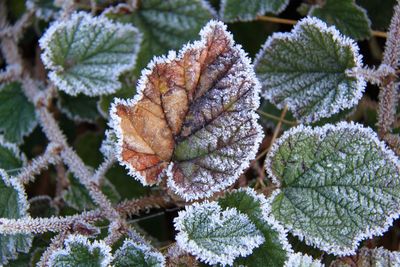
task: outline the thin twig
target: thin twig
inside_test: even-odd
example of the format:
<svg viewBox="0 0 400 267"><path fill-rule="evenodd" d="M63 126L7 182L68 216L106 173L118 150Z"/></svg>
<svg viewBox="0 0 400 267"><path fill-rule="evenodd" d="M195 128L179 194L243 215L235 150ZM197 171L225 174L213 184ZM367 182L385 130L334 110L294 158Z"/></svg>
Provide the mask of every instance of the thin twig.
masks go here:
<svg viewBox="0 0 400 267"><path fill-rule="evenodd" d="M272 114L267 113L261 110L257 110L256 112L265 117L268 118L278 121L280 121L280 117L276 116ZM296 121L282 120L281 119L282 123L289 125L295 126L299 124Z"/></svg>
<svg viewBox="0 0 400 267"><path fill-rule="evenodd" d="M68 232L67 231L63 231L51 239L50 245L47 248L42 255L39 262L38 261L37 266L46 267L48 267L51 254L56 250L63 247L63 244L68 234Z"/></svg>
<svg viewBox="0 0 400 267"><path fill-rule="evenodd" d="M101 182L107 172L113 165L116 161L116 158L112 156L111 157L107 157L97 169L94 174L92 178L92 181L97 184L101 184Z"/></svg>

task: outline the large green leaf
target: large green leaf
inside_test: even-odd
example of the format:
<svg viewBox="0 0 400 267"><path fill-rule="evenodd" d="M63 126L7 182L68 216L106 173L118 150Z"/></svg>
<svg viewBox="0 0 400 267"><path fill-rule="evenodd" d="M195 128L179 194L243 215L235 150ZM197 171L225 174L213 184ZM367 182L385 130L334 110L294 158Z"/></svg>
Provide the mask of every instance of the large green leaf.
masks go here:
<svg viewBox="0 0 400 267"><path fill-rule="evenodd" d="M321 19L330 25L335 25L340 32L345 35L353 38L357 40L365 39L370 37L371 33L370 27L371 23L364 9L356 4L354 0L326 0L321 6L315 5L310 10L309 15L317 17Z"/></svg>
<svg viewBox="0 0 400 267"><path fill-rule="evenodd" d="M250 21L255 19L259 15L263 15L267 12L277 14L281 13L287 6L289 4L289 0L249 0L245 1L239 0L222 0L220 10L220 16L224 21L228 22L241 21Z"/></svg>
<svg viewBox="0 0 400 267"><path fill-rule="evenodd" d="M0 132L3 132L4 138L13 143L20 143L23 141L23 137L31 133L37 123L34 106L29 101L23 93L21 84L18 81L6 84L0 84Z"/></svg>
<svg viewBox="0 0 400 267"><path fill-rule="evenodd" d="M92 96L112 93L119 89L121 85L118 79L120 74L134 67L141 40L141 35L136 28L130 25L125 25L113 22L104 17L95 17L83 12L72 14L71 18L53 23L40 40L39 43L43 50L42 59L46 67L51 70L49 77L52 82L60 89L71 95L75 95L81 93Z"/></svg>
<svg viewBox="0 0 400 267"><path fill-rule="evenodd" d="M263 85L263 96L282 109L286 105L296 118L302 122L314 122L337 113L344 109L351 108L357 104L362 95L366 84L363 79L349 76L348 72L354 68L361 68L361 57L358 53L358 48L354 42L343 36L332 27L328 27L325 23L315 18L306 18L299 22L290 34L277 33L269 38L258 55L256 61L256 72Z"/></svg>
<svg viewBox="0 0 400 267"><path fill-rule="evenodd" d="M286 233L281 226L276 223L273 219L268 216L266 208L265 197L261 195L257 195L254 190L249 188L247 189L241 189L226 193L222 198L218 199L218 203L223 209L232 208L236 208L237 211L248 216L250 220L262 234L265 240L263 244L254 250L251 255L244 258L238 258L235 262L235 266L279 267L283 266L288 257L289 251L291 251L290 247L286 238Z"/></svg>
<svg viewBox="0 0 400 267"><path fill-rule="evenodd" d="M264 238L262 234L251 221L248 216L239 212L234 208L221 209L217 202L204 202L201 204L196 203L190 206L186 206L185 210L179 212L179 216L174 221L176 230L178 231L176 238L177 244L184 250L194 255L203 261L209 264L213 264L232 265L235 258L240 256L244 257L252 253L253 249L257 247L264 242Z"/></svg>
<svg viewBox="0 0 400 267"><path fill-rule="evenodd" d="M26 162L26 158L24 154L21 153L19 149L15 144L9 143L4 140L3 136L0 135L0 169L4 169L8 174L13 174L17 173Z"/></svg>
<svg viewBox="0 0 400 267"><path fill-rule="evenodd" d="M342 122L336 125L328 125L314 128L302 126L290 129L274 144L266 161L266 168L268 173L279 188L270 199L272 207L272 215L294 234L305 240L307 244L312 244L325 251L339 255L346 255L354 252L360 241L373 235L381 235L399 215L400 193L399 163L397 157L380 141L372 130L353 123Z"/></svg>
<svg viewBox="0 0 400 267"><path fill-rule="evenodd" d="M154 56L159 56L167 52L172 49L177 49L189 41L196 38L198 33L202 26L208 22L214 15L214 11L205 0L177 0L171 1L157 0L140 1L140 5L133 10L127 5L121 5L107 11L107 17L125 23L131 23L140 29L143 34L143 40L140 52L138 57L137 74L143 69Z"/></svg>
<svg viewBox="0 0 400 267"><path fill-rule="evenodd" d="M23 188L21 184L13 178L9 178L6 172L2 169L0 169L0 218L19 219L27 216L28 202ZM15 259L17 258L18 253L27 253L31 247L32 241L32 236L25 234L9 235L11 234L0 234L0 265L7 264L8 260ZM0 229L1 231L1 224Z"/></svg>

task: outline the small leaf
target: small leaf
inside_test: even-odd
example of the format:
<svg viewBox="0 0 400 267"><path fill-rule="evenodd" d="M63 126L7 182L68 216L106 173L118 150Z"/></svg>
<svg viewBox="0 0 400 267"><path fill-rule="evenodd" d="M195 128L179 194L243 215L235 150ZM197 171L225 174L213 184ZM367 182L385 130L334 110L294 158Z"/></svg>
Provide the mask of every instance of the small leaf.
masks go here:
<svg viewBox="0 0 400 267"><path fill-rule="evenodd" d="M129 240L125 240L121 248L116 251L114 255L114 259L113 263L115 267L128 267L132 266L139 267L160 267L165 266L165 259L163 255L159 252L153 251L155 250L146 245L142 244L135 243L134 241L127 239Z"/></svg>
<svg viewBox="0 0 400 267"><path fill-rule="evenodd" d="M29 101L23 93L21 84L17 82L14 82L0 85L0 132L3 132L5 139L13 143L20 143L23 141L23 137L31 133L37 124L34 106Z"/></svg>
<svg viewBox="0 0 400 267"><path fill-rule="evenodd" d="M98 98L89 97L85 95L81 94L75 96L71 96L60 91L58 99L58 106L61 111L66 114L68 118L77 122L95 122L100 116L99 111L98 113L97 106Z"/></svg>
<svg viewBox="0 0 400 267"><path fill-rule="evenodd" d="M204 202L201 204L195 203L190 206L186 206L184 211L180 211L178 217L174 219L175 228L178 232L176 239L178 245L184 250L194 255L208 264L213 264L232 265L235 258L240 256L244 257L252 253L252 250L264 242L262 234L249 219L248 216L239 212L234 208L229 208L224 210L215 202Z"/></svg>
<svg viewBox="0 0 400 267"><path fill-rule="evenodd" d="M219 22L212 21L200 32L201 40L185 47L178 56L171 52L167 58L156 58L143 73L138 86L138 94L131 100L116 100L111 110L111 124L115 131L118 139L118 158L120 163L128 168L130 174L146 185L157 184L166 171L168 178L168 185L178 194L187 200L211 196L214 193L232 184L249 164L250 160L254 158L259 144L262 138L262 130L257 121L258 116L255 111L259 104L258 90L259 84L249 60L239 46L234 45L232 37L226 30L226 26Z"/></svg>
<svg viewBox="0 0 400 267"><path fill-rule="evenodd" d="M278 14L282 12L287 6L289 4L289 0L249 0L245 1L237 0L222 0L220 10L220 16L223 20L227 22L244 21L248 21L255 20L257 16L262 15L268 12L269 13Z"/></svg>
<svg viewBox="0 0 400 267"><path fill-rule="evenodd" d="M82 93L89 96L93 96L112 93L119 89L121 85L117 77L126 70L133 69L141 40L141 35L136 28L130 25L125 25L112 22L104 17L93 17L83 12L75 13L66 21L58 21L52 25L38 42L43 50L42 59L46 67L52 71L49 74L49 78L58 88L71 95L76 95Z"/></svg>
<svg viewBox="0 0 400 267"><path fill-rule="evenodd" d="M329 266L334 267L350 267L354 266L363 267L378 267L382 266L393 267L400 266L400 252L394 251L393 252L380 247L381 248L370 249L366 248L362 248L357 254L357 258L354 263L357 265L351 265L346 263L346 262L339 259L334 262Z"/></svg>
<svg viewBox="0 0 400 267"><path fill-rule="evenodd" d="M18 219L28 216L27 211L28 207L29 207L25 192L21 184L13 178L9 178L6 172L2 169L0 169L0 218ZM18 253L28 253L32 243L32 236L24 234L8 235L0 234L0 265L7 264L8 260L15 259L17 258Z"/></svg>
<svg viewBox="0 0 400 267"><path fill-rule="evenodd" d="M379 141L375 133L370 129L356 124L343 122L336 125L329 125L314 128L301 126L289 130L273 145L266 161L266 168L268 173L273 179L274 183L280 187L269 200L272 206L272 215L295 235L305 240L307 244L312 245L336 255L347 255L353 253L361 240L377 235L381 235L392 223L393 219L399 217L400 191L399 162L393 152L386 148L383 142Z"/></svg>
<svg viewBox="0 0 400 267"><path fill-rule="evenodd" d="M256 61L256 72L263 85L263 96L281 109L287 105L297 119L303 122L315 122L322 118L329 117L344 109L354 107L361 98L366 84L362 78L351 77L346 73L352 69L361 67L361 57L358 53L358 48L353 41L343 36L333 27L329 27L323 22L315 18L306 18L299 22L290 34L275 33L269 38L258 55Z"/></svg>
<svg viewBox="0 0 400 267"><path fill-rule="evenodd" d="M90 242L85 236L77 235L70 235L64 243L65 247L64 249L60 249L53 251L51 255L50 254L49 266L52 267L79 266L96 267L107 267L111 263L112 257L111 253L111 248L102 241L96 241Z"/></svg>
<svg viewBox="0 0 400 267"><path fill-rule="evenodd" d="M340 32L345 35L353 38L356 40L361 40L369 38L371 34L371 29L370 27L371 23L367 15L366 11L355 3L355 0L326 0L321 6L315 5L310 9L309 16L314 16L319 18L324 21L330 25L335 25Z"/></svg>
<svg viewBox="0 0 400 267"><path fill-rule="evenodd" d="M198 32L204 24L214 17L214 12L206 0L176 0L172 1L156 0L147 0L145 1L140 1L140 5L133 10L127 5L120 5L105 11L106 16L120 22L133 24L138 27L143 34L143 43L138 58L138 74L155 55L159 56L166 53L172 49L178 49L183 45L189 41L196 38Z"/></svg>
<svg viewBox="0 0 400 267"><path fill-rule="evenodd" d="M250 220L262 234L265 240L265 241L262 245L255 249L251 255L245 258L238 258L235 262L235 266L258 266L279 267L283 266L291 249L286 237L286 233L278 223L268 216L267 212L267 204L264 196L256 194L254 190L247 188L226 193L222 198L217 200L222 209L235 208L242 214L246 214Z"/></svg>
<svg viewBox="0 0 400 267"><path fill-rule="evenodd" d="M6 142L4 139L2 135L0 135L0 169L4 169L8 174L13 174L18 173L21 168L26 162L26 158L24 154L20 152L19 148L14 144Z"/></svg>
<svg viewBox="0 0 400 267"><path fill-rule="evenodd" d="M290 255L288 260L284 266L287 267L321 267L325 266L320 262L321 261L315 260L311 257L310 256L299 253L294 253Z"/></svg>

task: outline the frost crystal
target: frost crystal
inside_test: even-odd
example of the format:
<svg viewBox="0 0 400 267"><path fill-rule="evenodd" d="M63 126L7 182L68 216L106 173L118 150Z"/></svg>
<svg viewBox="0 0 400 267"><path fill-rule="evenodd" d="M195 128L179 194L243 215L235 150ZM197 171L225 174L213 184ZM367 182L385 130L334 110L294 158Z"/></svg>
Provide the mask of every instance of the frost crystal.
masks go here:
<svg viewBox="0 0 400 267"><path fill-rule="evenodd" d="M315 18L306 18L299 22L291 33L275 33L267 41L257 56L256 61L256 72L262 83L264 97L280 108L287 106L297 119L306 123L315 122L322 118L329 117L345 109L354 107L361 98L366 84L362 77L350 77L347 72L355 68L362 68L361 57L358 52L358 48L352 40L343 36L333 27L329 27L323 22Z"/></svg>
<svg viewBox="0 0 400 267"><path fill-rule="evenodd" d="M21 167L27 162L26 157L19 149L18 146L12 143L6 142L1 134L0 136L0 169L4 169L8 174L13 174L18 173Z"/></svg>
<svg viewBox="0 0 400 267"><path fill-rule="evenodd" d="M254 249L264 242L264 238L261 233L250 220L248 216L239 212L234 208L222 210L220 206L215 202L205 202L201 204L196 203L179 212L179 216L174 221L176 230L180 232L176 236L177 243L182 249L194 255L199 259L209 264L213 264L232 265L235 258L241 256L243 257L249 255Z"/></svg>
<svg viewBox="0 0 400 267"><path fill-rule="evenodd" d="M135 27L125 24L115 23L103 17L94 17L84 12L75 13L66 21L58 21L52 24L50 27L39 41L40 46L43 50L42 59L46 67L51 70L49 77L51 80L60 89L71 95L76 95L82 93L91 96L114 93L121 85L117 78L121 73L134 67L141 40L141 35Z"/></svg>
<svg viewBox="0 0 400 267"><path fill-rule="evenodd" d="M287 267L321 267L325 266L320 262L321 261L315 260L311 257L310 256L299 253L294 253L290 255L288 260L285 264L284 266Z"/></svg>
<svg viewBox="0 0 400 267"><path fill-rule="evenodd" d="M118 156L120 163L127 167L131 175L137 178L144 184L157 184L166 171L168 177L168 185L177 193L187 200L210 196L214 193L232 184L249 164L250 160L254 158L259 144L262 138L262 130L257 121L258 116L255 112L259 104L259 85L249 59L239 45L234 44L231 34L226 31L226 26L220 22L210 21L201 32L201 40L185 46L178 55L170 51L168 57L155 58L142 73L135 98L130 100L117 99L111 109L111 125L115 130L118 140Z"/></svg>
<svg viewBox="0 0 400 267"><path fill-rule="evenodd" d="M270 199L272 215L294 234L305 240L309 244L336 255L346 255L354 253L360 241L375 235L380 235L391 225L393 220L399 216L400 192L399 162L396 156L380 141L372 130L357 124L343 122L336 125L329 125L314 128L302 126L290 129L274 144L266 161L266 170L280 188L276 190Z"/></svg>

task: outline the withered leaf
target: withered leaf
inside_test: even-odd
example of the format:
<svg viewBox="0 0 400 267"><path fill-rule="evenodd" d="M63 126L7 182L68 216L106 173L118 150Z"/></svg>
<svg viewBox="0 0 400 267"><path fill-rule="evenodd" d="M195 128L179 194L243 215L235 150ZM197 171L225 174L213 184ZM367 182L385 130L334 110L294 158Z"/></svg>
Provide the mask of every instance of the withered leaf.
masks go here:
<svg viewBox="0 0 400 267"><path fill-rule="evenodd" d="M143 72L138 87L138 94L129 101L116 99L111 110L112 124L118 138L118 155L120 163L126 166L132 175L137 178L144 184L157 184L165 173L168 177L168 185L177 193L187 200L206 197L232 184L249 164L250 160L254 158L259 144L262 138L262 130L257 121L258 117L255 112L259 104L259 83L256 78L250 61L240 46L234 44L231 34L226 31L226 26L222 22L210 21L200 32L201 40L185 46L178 55L172 52L167 57L155 58Z"/></svg>

